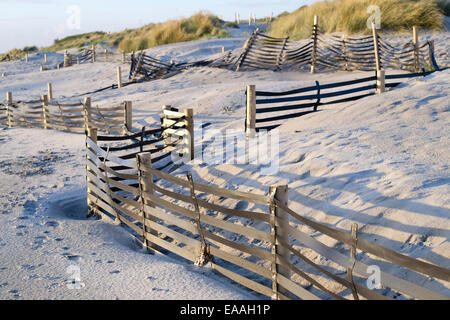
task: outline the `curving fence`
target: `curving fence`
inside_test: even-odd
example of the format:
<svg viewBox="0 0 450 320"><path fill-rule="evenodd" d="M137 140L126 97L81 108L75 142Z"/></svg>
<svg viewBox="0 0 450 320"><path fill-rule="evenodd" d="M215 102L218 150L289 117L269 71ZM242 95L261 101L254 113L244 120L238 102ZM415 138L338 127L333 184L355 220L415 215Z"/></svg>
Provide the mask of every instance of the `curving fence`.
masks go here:
<svg viewBox="0 0 450 320"><path fill-rule="evenodd" d="M257 69L280 70L284 68L300 68L311 67L311 71L322 70L370 71L390 68L417 72L423 70L439 70L434 54L434 41L428 41L419 46L417 31L414 26L414 40L395 46L381 37L374 27L372 36L350 37L346 35L324 34L319 30L318 21L313 26L311 38L307 41L290 42L288 38L275 38L267 36L257 28L246 42L236 63L236 71L243 69L251 70Z"/></svg>
<svg viewBox="0 0 450 320"><path fill-rule="evenodd" d="M105 215L112 217L128 231L151 252L157 251L178 256L199 266L210 266L214 271L255 292L274 299L373 299L378 300L389 299L386 295L391 290L416 299L450 299L450 298L423 285L429 277L450 282L450 270L421 260L414 259L365 240L358 232L358 224L353 224L350 233L328 227L307 218L288 207L288 186L271 186L266 195L217 187L195 181L189 172L185 178L167 172L170 168L163 163L161 158L189 149L188 145L178 139L166 141L172 133L166 130L183 130L190 139L188 118L182 113L165 109L165 125L159 128L127 136L97 136L96 129L89 129L86 139L87 151L87 196L90 214ZM372 275L370 268L373 264L380 266L380 278L382 289L369 289L366 285L366 279ZM317 235L324 235L343 245L338 249L325 245ZM404 269L393 274L388 271L398 266ZM417 283L403 278L418 278L422 280ZM364 255L364 262L357 260ZM119 146L109 144L121 142ZM244 206L252 210L243 210Z"/></svg>

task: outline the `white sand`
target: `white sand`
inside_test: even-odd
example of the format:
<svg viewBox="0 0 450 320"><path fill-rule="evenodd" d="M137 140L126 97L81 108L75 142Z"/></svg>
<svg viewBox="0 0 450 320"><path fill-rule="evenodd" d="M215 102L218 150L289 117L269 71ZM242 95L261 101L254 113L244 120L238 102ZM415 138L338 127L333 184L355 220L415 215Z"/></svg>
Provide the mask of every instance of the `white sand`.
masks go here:
<svg viewBox="0 0 450 320"><path fill-rule="evenodd" d="M450 160L449 141L450 111L448 95L450 71L443 71L419 80L409 80L399 88L385 94L338 106L321 108L321 112L288 121L280 128L280 172L274 176L263 176L256 165L228 165L208 166L189 164L181 168L180 172L192 171L197 180L228 188L264 193L274 184L289 184L290 207L305 216L348 232L353 221L358 223L362 237L404 254L450 268ZM99 221L83 220L85 210L84 137L76 134L15 128L0 130L0 299L68 299L73 298L142 299L240 299L260 297L204 269L199 269L162 255L146 255L121 228L106 220ZM262 90L283 90L311 85L315 79L324 83L363 77L373 73L356 73L309 74L298 72L253 71L236 73L228 70L205 68L194 68L168 79L133 85L117 90L108 90L91 96L95 104L115 105L125 100L133 100L135 125L158 126L162 105L194 109L196 121L210 122L208 129L243 129L245 110L245 86L252 83ZM45 93L47 81L52 83L55 98L61 99L116 83L115 63L86 64L57 71L38 72L41 58L33 56L30 64L11 62L0 64L0 71L8 74L0 80L0 96L11 90L15 100L35 99ZM166 45L148 51L159 58L189 61L217 56L224 45L227 50L238 49L246 39L239 38ZM381 264L384 270L450 296L450 284ZM82 281L86 286L79 290L68 290L64 282L68 276L65 269L71 265L80 265ZM449 33L424 35L435 39L437 52L447 52L450 45ZM346 254L348 250L324 237L314 234L320 240ZM61 55L51 54L48 60L54 65L61 60ZM369 262L369 257L360 255L359 259ZM316 254L308 253L312 259L318 258ZM321 258L322 265L332 265Z"/></svg>

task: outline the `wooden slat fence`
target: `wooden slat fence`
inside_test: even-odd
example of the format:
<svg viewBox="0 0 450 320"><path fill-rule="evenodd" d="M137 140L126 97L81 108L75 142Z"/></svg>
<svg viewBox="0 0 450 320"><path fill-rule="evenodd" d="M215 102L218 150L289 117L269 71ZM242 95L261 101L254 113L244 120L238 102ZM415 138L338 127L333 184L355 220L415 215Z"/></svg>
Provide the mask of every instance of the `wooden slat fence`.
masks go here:
<svg viewBox="0 0 450 320"><path fill-rule="evenodd" d="M132 109L131 102L125 102L116 107L99 107L98 105L92 106L89 96L82 101L73 103L62 103L55 100L48 101L48 95L42 95L40 99L29 101L12 101L12 93L7 93L7 100L5 104L0 107L0 125L11 127L35 127L47 129L53 129L78 133L84 133L86 128L90 126L96 127L105 132L111 132L125 133L132 130Z"/></svg>
<svg viewBox="0 0 450 320"><path fill-rule="evenodd" d="M246 131L253 130L271 130L279 126L287 119L299 117L317 111L319 106L332 105L358 100L376 94L379 85L380 75L328 84L321 84L317 80L315 86L311 86L282 92L256 91L255 86L248 86L246 91L247 99L247 108L245 124ZM404 79L429 75L433 71L426 72L385 75L383 79L383 92L385 88L394 88L400 84L399 79Z"/></svg>
<svg viewBox="0 0 450 320"><path fill-rule="evenodd" d="M185 178L167 172L168 167L161 164L161 157L155 154L159 152L171 154L173 149L165 149L169 143L174 148L173 141L168 141L163 131L187 129L187 119L182 113L166 108L165 115L172 118L162 121L163 127L128 136L120 137L96 135L95 129L89 129L87 139L87 168L88 204L91 212L111 216L124 225L148 249L177 255L199 266L207 265L217 272L239 284L260 294L275 299L362 299L389 299L383 294L386 290L369 290L363 282L371 275L368 271L368 264L358 261L357 249L374 257L375 263L380 259L414 272L445 281L450 281L450 270L427 262L411 258L363 239L357 232L357 227L353 224L351 233L340 231L306 218L288 207L287 186L275 186L270 188L268 195L232 190L201 183L189 173ZM417 299L450 299L445 295L408 280L400 278L383 270L380 281L383 286ZM340 250L328 246L318 240L317 234L322 234L350 247L350 254L346 255ZM331 261L338 266L336 270L316 261ZM106 146L105 143L122 142L125 146ZM304 230L304 226L314 230L314 236ZM240 210L242 204L254 209Z"/></svg>

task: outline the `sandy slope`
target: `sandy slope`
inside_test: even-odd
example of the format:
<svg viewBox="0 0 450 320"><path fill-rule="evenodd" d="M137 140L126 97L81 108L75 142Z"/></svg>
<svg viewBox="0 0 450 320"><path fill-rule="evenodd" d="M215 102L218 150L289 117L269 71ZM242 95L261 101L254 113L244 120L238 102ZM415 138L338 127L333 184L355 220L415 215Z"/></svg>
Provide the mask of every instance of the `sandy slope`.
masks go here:
<svg viewBox="0 0 450 320"><path fill-rule="evenodd" d="M266 193L271 184L289 184L290 206L303 215L347 232L352 222L358 222L363 237L405 254L450 268L450 202L449 137L450 113L448 96L450 72L444 71L419 80L410 80L394 91L335 107L322 108L322 112L288 121L280 129L280 172L271 176L262 176L259 165L208 165L191 163L179 169L180 174L192 171L196 180L238 190ZM82 219L85 208L84 185L83 136L53 131L14 129L0 131L0 211L0 298L211 298L251 298L255 296L222 279L161 255L151 256L143 254L128 236L109 221L87 221ZM212 130L243 129L245 109L244 89L247 84L256 84L258 89L283 90L309 85L315 80L327 82L364 77L373 73L337 73L312 75L293 71L287 72L257 71L236 73L231 71L205 68L195 68L168 79L133 85L92 95L94 103L112 105L127 100L133 101L135 125L156 126L159 121L161 106L167 103L180 108L194 108L196 122L209 122L206 134ZM15 99L34 99L45 92L47 82L52 82L55 97L75 102L83 97L67 98L115 83L115 63L101 63L82 65L58 71L38 72L40 61L36 60L28 66L18 62L0 64L0 72L7 71L8 76L0 80L0 96L11 90ZM240 48L245 38L237 38L168 45L149 50L154 56L189 61L217 55L224 45L228 50ZM450 291L450 284L432 280L379 262L382 268L448 295ZM84 289L68 291L64 283L67 278L66 269L71 264L80 265ZM433 34L437 49L446 52L450 42L447 34ZM318 234L313 235L347 255L347 249ZM312 259L332 268L337 267L306 250ZM359 255L358 260L371 261L366 255ZM206 148L214 146L213 141L205 141ZM255 209L242 204L241 209Z"/></svg>

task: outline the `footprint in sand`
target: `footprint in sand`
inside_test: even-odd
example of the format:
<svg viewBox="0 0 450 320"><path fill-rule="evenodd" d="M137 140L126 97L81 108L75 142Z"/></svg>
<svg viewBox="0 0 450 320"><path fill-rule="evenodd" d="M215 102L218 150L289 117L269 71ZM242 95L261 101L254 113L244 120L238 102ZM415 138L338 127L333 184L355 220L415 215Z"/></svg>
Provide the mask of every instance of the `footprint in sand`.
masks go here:
<svg viewBox="0 0 450 320"><path fill-rule="evenodd" d="M59 223L55 221L48 221L45 225L50 227L54 227L55 228L59 226Z"/></svg>

